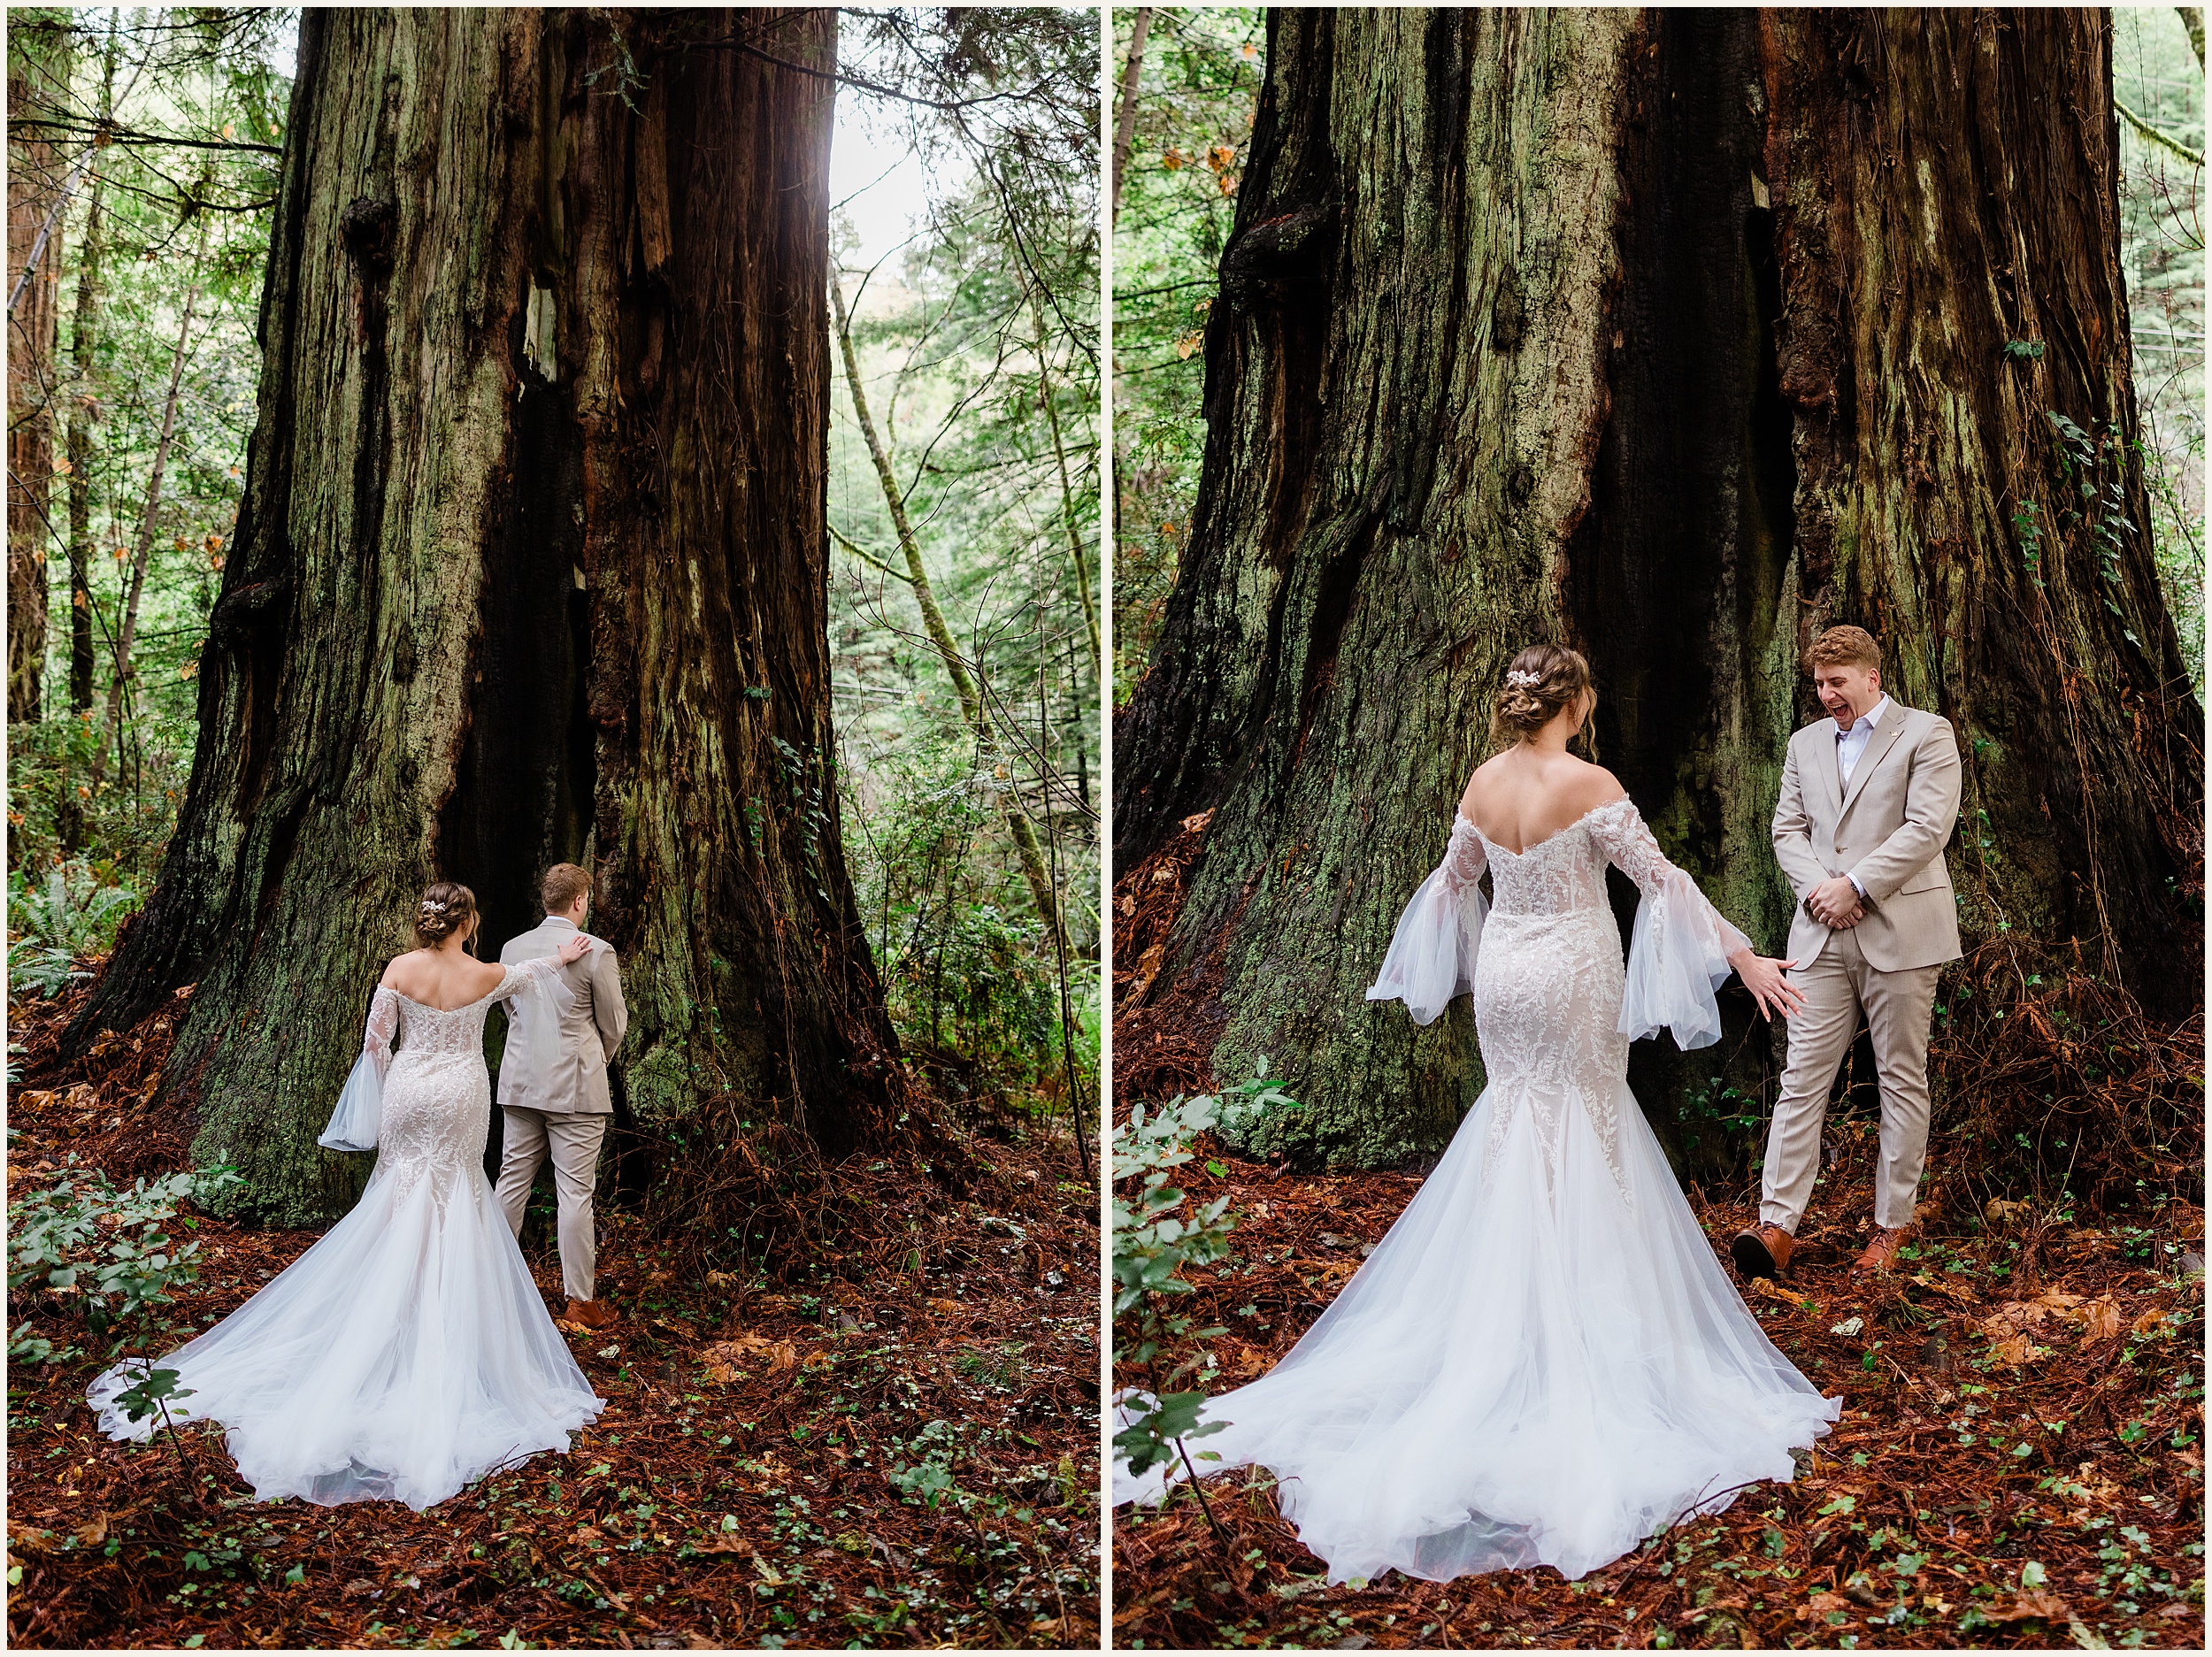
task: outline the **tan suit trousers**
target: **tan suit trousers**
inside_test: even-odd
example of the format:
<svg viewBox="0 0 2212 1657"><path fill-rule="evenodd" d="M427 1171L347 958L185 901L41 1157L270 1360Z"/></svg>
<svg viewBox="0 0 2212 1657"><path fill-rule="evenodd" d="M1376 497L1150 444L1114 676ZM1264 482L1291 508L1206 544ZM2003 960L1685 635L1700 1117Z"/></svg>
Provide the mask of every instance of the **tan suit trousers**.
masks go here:
<svg viewBox="0 0 2212 1657"><path fill-rule="evenodd" d="M1825 1109L1835 1076L1855 1038L1863 1009L1876 1054L1880 1100L1879 1156L1875 1177L1875 1222L1886 1229L1909 1223L1924 1159L1931 1110L1926 1048L1940 964L1883 972L1866 963L1852 928L1834 932L1810 968L1788 975L1805 996L1803 1008L1788 1020L1788 1059L1771 1121L1763 1173L1761 1219L1794 1234L1818 1174Z"/></svg>
<svg viewBox="0 0 2212 1657"><path fill-rule="evenodd" d="M538 1169L550 1153L557 1199L557 1240L565 1292L572 1300L593 1300L595 1278L595 1242L594 1202L597 1159L609 1116L596 1113L551 1113L510 1106L503 1110L504 1134L497 1195L511 1230L518 1239L524 1220L528 1195Z"/></svg>

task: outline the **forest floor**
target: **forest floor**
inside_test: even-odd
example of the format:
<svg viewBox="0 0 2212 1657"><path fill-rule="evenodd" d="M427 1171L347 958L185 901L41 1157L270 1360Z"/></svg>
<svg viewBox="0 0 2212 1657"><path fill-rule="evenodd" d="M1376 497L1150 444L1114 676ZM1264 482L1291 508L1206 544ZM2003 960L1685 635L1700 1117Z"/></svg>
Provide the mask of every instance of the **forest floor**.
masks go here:
<svg viewBox="0 0 2212 1657"><path fill-rule="evenodd" d="M1432 1584L1400 1576L1333 1587L1279 1515L1263 1470L1230 1472L1205 1481L1216 1530L1186 1484L1162 1508L1115 1511L1113 1644L1125 1648L1511 1646L2203 1648L2203 1209L2170 1200L2124 1224L2012 1210L1930 1216L1896 1276L1863 1286L1847 1273L1871 1222L1872 1123L1831 1120L1834 1162L1820 1178L1786 1287L1762 1282L1746 1298L1771 1337L1846 1412L1787 1484L1759 1484L1723 1512L1659 1533L1636 1552L1574 1583L1548 1567ZM1218 1392L1261 1375L1292 1345L1411 1199L1419 1181L1399 1174L1299 1177L1221 1154L1176 1170L1194 1209L1226 1193L1237 1222L1230 1260L1186 1274L1197 1288L1175 1311L1230 1331L1205 1344L1211 1368L1171 1384ZM1724 1266L1728 1239L1755 1211L1755 1185L1693 1203ZM1122 1374L1116 1384L1159 1386L1167 1377Z"/></svg>
<svg viewBox="0 0 2212 1657"><path fill-rule="evenodd" d="M850 1202L923 1216L935 1240L918 1272L828 1249L812 1268L680 1280L635 1216L602 1209L600 1292L624 1316L612 1330L568 1332L572 1351L610 1408L565 1455L541 1454L419 1515L397 1503L257 1503L208 1427L139 1446L97 1435L82 1390L107 1360L78 1316L42 1310L31 1290L11 1296L10 1328L85 1354L9 1366L7 1633L15 1647L1095 1647L1098 1637L1096 1199L1065 1136L1030 1127L1010 1141L967 1140L977 1170L960 1193L859 1158L834 1171ZM170 1039L161 1019L66 1070L42 1063L73 999L12 1008L10 1040L26 1050L27 1079L10 1097L7 1185L12 1200L93 1167L119 1180L185 1168L190 1123L172 1110L141 1110ZM202 1277L156 1312L181 1335L225 1316L317 1239L314 1231L257 1231L202 1216ZM551 1249L531 1262L551 1308L561 1306Z"/></svg>

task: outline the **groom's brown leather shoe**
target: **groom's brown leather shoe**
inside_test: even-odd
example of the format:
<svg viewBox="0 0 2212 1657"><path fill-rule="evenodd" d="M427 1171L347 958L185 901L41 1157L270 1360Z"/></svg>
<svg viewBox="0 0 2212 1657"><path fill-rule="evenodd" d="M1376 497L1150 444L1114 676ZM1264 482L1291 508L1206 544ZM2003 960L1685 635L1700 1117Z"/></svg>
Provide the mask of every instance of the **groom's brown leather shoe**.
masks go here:
<svg viewBox="0 0 2212 1657"><path fill-rule="evenodd" d="M563 1321L572 1322L593 1330L604 1329L618 1321L618 1314L603 1300L580 1300L570 1299Z"/></svg>
<svg viewBox="0 0 2212 1657"><path fill-rule="evenodd" d="M1878 1228L1851 1269L1854 1276L1873 1272L1887 1272L1892 1270L1896 1253L1906 1239L1909 1228Z"/></svg>
<svg viewBox="0 0 2212 1657"><path fill-rule="evenodd" d="M1777 1225L1761 1221L1738 1234L1732 1245L1732 1255L1740 1274L1747 1279L1763 1277L1778 1279L1785 1270L1794 1242L1791 1234Z"/></svg>

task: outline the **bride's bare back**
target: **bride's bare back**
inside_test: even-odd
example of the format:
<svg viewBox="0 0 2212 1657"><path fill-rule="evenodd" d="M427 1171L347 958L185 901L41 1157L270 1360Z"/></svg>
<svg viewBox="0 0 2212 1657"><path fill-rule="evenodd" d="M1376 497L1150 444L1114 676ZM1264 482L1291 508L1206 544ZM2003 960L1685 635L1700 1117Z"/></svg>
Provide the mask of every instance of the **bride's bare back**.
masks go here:
<svg viewBox="0 0 2212 1657"><path fill-rule="evenodd" d="M1596 807L1621 797L1626 791L1610 771L1565 752L1524 742L1491 757L1473 771L1458 809L1494 845L1518 853L1572 825Z"/></svg>
<svg viewBox="0 0 2212 1657"><path fill-rule="evenodd" d="M506 970L496 963L479 961L455 947L416 949L392 959L380 980L383 986L417 1003L442 1010L453 1010L488 995L502 981Z"/></svg>

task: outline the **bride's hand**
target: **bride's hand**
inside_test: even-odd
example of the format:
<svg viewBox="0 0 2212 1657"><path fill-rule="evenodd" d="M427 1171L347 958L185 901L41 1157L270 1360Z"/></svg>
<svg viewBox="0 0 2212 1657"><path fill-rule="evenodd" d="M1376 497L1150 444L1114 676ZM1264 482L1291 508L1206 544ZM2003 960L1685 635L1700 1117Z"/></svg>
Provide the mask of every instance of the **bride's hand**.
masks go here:
<svg viewBox="0 0 2212 1657"><path fill-rule="evenodd" d="M571 963L581 957L589 948L593 940L589 936L580 932L563 943L558 951L558 957L564 964Z"/></svg>
<svg viewBox="0 0 2212 1657"><path fill-rule="evenodd" d="M1730 963L1754 997L1763 1016L1770 1019L1778 1013L1786 1019L1802 1008L1804 998L1801 992L1784 977L1786 970L1797 965L1795 962L1760 956L1752 949L1746 948L1729 957Z"/></svg>

